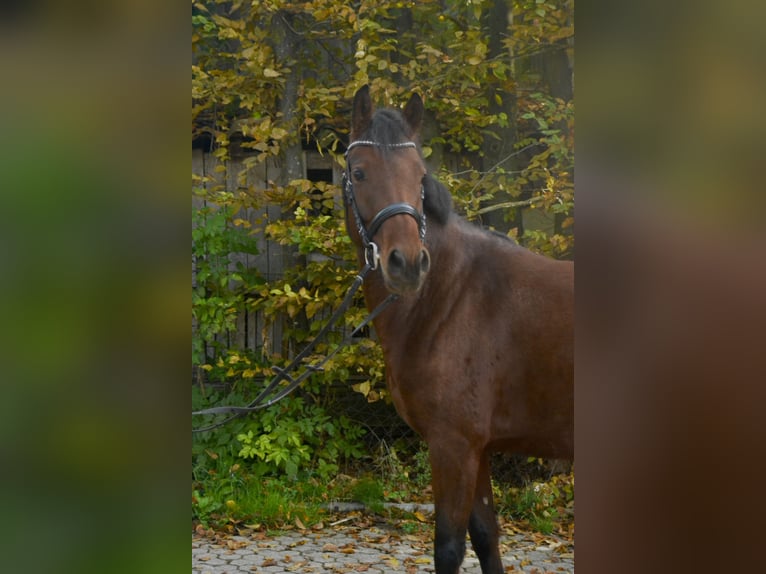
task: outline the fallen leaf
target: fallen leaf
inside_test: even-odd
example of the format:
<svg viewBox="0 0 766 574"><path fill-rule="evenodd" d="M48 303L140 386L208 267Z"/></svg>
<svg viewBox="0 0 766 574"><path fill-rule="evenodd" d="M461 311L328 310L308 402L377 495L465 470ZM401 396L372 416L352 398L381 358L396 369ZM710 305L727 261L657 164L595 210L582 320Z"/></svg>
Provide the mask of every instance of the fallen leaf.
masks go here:
<svg viewBox="0 0 766 574"><path fill-rule="evenodd" d="M339 548L335 545L330 543L326 543L322 548L323 553L324 552L337 552Z"/></svg>
<svg viewBox="0 0 766 574"><path fill-rule="evenodd" d="M299 530L306 530L306 527L300 519L300 518L296 516L295 521L295 523Z"/></svg>
<svg viewBox="0 0 766 574"><path fill-rule="evenodd" d="M427 522L427 519L425 515L420 511L416 511L415 513L414 511L414 515L417 520L421 522Z"/></svg>

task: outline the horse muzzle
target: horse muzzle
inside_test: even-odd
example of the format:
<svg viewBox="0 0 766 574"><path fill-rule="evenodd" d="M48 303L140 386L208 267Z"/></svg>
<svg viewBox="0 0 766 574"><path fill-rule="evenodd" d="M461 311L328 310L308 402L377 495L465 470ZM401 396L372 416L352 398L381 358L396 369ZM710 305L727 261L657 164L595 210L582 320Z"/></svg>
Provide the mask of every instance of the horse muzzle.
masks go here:
<svg viewBox="0 0 766 574"><path fill-rule="evenodd" d="M408 258L400 249L392 249L386 258L381 260L381 266L386 287L390 292L402 295L417 292L421 287L430 268L430 255L427 249L423 247Z"/></svg>

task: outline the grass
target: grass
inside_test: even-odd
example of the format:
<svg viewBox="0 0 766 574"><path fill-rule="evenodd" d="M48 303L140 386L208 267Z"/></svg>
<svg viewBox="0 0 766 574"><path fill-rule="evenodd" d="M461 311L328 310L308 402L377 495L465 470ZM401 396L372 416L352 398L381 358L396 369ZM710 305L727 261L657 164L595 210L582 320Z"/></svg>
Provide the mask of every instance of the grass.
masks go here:
<svg viewBox="0 0 766 574"><path fill-rule="evenodd" d="M364 504L368 510L379 514L384 511L384 487L382 482L370 477L363 477L357 481L353 488L353 500Z"/></svg>
<svg viewBox="0 0 766 574"><path fill-rule="evenodd" d="M305 475L297 479L255 476L247 464L228 464L216 459L215 465L195 471L192 492L193 521L214 529L253 528L266 531L300 527L310 528L332 521L326 506L331 502L358 502L365 505L366 510L394 524L405 533L419 533L432 529L432 517L383 507L386 502L430 502L430 476L426 452L421 452L404 462L389 448L371 473L369 469L359 477L340 474L328 481ZM562 532L573 525L574 476L570 474L553 476L550 480L530 482L523 488L494 484L494 496L498 513L502 518L544 534Z"/></svg>
<svg viewBox="0 0 766 574"><path fill-rule="evenodd" d="M241 524L263 528L279 528L299 522L307 526L321 521L326 512L323 506L322 487L315 481L296 481L281 479L242 477L235 489L226 484L231 480L213 481L205 481L202 489L197 489L193 495L193 518L205 526L219 527L231 524Z"/></svg>
<svg viewBox="0 0 766 574"><path fill-rule="evenodd" d="M517 522L527 523L531 529L544 534L550 534L557 530L565 529L565 524L573 519L574 489L574 474L553 476L550 480L543 482L538 481L527 484L524 488L495 489L497 511Z"/></svg>

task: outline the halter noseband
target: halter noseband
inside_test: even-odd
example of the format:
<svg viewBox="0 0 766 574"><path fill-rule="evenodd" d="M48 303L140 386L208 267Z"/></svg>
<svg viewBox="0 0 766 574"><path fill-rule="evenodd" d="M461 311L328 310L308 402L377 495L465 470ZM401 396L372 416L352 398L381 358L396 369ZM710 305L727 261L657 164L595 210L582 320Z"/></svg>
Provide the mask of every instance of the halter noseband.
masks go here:
<svg viewBox="0 0 766 574"><path fill-rule="evenodd" d="M373 270L377 268L379 258L378 247L372 240L375 235L385 221L391 217L401 214L405 214L414 218L417 222L421 241L425 241L426 227L426 216L411 205L403 202L390 205L382 209L373 217L368 228L365 227L355 199L348 160L348 153L355 147L361 146L376 147L383 147L391 149L412 148L417 148L417 144L411 141L386 145L367 140L358 140L349 144L345 153L346 161L346 169L343 175L343 184L345 197L347 205L351 207L354 216L358 231L363 243L366 263L370 265ZM421 183L421 202L424 202L424 188Z"/></svg>

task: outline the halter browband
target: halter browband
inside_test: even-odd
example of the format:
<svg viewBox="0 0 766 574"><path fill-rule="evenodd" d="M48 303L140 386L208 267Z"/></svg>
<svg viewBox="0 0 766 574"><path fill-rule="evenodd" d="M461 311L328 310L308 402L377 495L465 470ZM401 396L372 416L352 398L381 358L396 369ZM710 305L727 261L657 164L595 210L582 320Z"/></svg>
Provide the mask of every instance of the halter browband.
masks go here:
<svg viewBox="0 0 766 574"><path fill-rule="evenodd" d="M417 143L410 141L392 144L383 144L368 140L357 140L350 143L345 153L346 160L346 169L343 175L343 184L346 202L352 209L359 234L362 240L364 249L366 262L371 266L374 271L377 267L379 257L377 245L372 240L375 235L385 221L395 215L404 214L413 217L417 222L421 241L425 241L426 227L426 214L418 212L416 208L407 203L396 203L385 207L374 216L369 225L369 229L364 226L354 195L348 160L348 153L355 147L364 146L394 149L411 148L417 148ZM424 202L424 188L421 183L421 202Z"/></svg>
<svg viewBox="0 0 766 574"><path fill-rule="evenodd" d="M405 142L390 144L381 144L373 141L367 140L357 140L350 143L345 153L346 157L348 155L349 151L355 147L359 146L378 147L383 147L391 149L410 148L417 148L417 143L410 141Z"/></svg>

